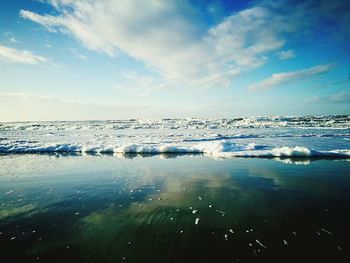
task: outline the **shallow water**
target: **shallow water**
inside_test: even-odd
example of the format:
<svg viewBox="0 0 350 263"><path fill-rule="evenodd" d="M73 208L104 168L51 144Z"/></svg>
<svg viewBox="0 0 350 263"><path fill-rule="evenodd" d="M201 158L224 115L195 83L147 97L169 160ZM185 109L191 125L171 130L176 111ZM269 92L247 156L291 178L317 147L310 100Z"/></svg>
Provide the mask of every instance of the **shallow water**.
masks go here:
<svg viewBox="0 0 350 263"><path fill-rule="evenodd" d="M76 155L0 155L0 242L2 262L199 262L222 262L226 261L241 262L302 262L311 261L348 262L349 257L350 187L350 164L349 160L305 159L254 159L246 158L214 159L199 155L160 155L145 157L134 155L108 155L104 156Z"/></svg>

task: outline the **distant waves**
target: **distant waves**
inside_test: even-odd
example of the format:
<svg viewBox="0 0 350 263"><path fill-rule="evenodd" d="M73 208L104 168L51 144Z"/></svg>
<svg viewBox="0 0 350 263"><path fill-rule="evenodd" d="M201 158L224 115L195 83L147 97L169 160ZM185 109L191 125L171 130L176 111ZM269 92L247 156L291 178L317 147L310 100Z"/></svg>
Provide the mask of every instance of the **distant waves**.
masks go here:
<svg viewBox="0 0 350 263"><path fill-rule="evenodd" d="M335 116L317 116L295 117L283 117L279 116L271 117L255 117L243 118L221 119L205 119L197 118L175 119L146 120L142 119L119 120L107 121L74 121L70 122L66 121L44 122L24 122L0 123L0 131L17 130L46 130L50 131L77 130L112 130L135 129L163 129L167 130L180 129L229 129L242 128L246 129L253 128L279 128L283 127L310 128L350 129L350 116L346 115L337 115Z"/></svg>

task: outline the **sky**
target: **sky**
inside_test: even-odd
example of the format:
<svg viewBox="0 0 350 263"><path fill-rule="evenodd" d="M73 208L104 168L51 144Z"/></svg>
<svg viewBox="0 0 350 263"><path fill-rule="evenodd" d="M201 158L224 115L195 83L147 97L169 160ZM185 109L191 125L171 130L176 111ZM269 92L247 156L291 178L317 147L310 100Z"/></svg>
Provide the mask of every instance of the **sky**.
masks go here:
<svg viewBox="0 0 350 263"><path fill-rule="evenodd" d="M196 117L207 118L227 118L270 115L277 116L350 114L350 12L350 0L299 0L263 1L177 0L0 0L0 121L59 120L85 120L143 118L147 119Z"/></svg>

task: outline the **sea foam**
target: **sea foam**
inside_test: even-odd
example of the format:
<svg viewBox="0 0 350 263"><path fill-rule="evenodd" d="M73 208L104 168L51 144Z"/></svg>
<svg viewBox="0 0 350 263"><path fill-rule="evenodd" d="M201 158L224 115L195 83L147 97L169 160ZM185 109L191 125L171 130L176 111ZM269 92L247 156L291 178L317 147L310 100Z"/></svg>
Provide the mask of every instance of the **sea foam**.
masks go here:
<svg viewBox="0 0 350 263"><path fill-rule="evenodd" d="M129 153L152 154L172 153L191 154L198 153L216 157L336 157L345 158L349 157L350 141L350 116L309 116L307 117L267 117L224 119L200 119L196 118L178 119L146 120L85 121L29 122L0 123L0 153L4 154L35 153L85 153L98 154Z"/></svg>
<svg viewBox="0 0 350 263"><path fill-rule="evenodd" d="M259 145L252 143L245 145L238 144L227 142L204 143L191 146L165 145L154 146L133 144L119 146L93 145L61 144L35 145L36 146L10 145L0 145L0 153L77 153L105 154L112 153L119 153L126 154L130 153L149 154L172 153L200 153L224 158L231 157L344 157L342 158L350 157L350 149L323 151L318 151L299 146L291 147L282 147L270 148L264 145Z"/></svg>

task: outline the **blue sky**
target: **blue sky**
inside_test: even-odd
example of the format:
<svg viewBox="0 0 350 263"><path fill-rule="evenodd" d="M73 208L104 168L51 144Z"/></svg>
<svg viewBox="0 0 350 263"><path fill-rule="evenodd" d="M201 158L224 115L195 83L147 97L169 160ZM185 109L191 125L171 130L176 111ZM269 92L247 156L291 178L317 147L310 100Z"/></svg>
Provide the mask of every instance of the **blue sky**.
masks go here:
<svg viewBox="0 0 350 263"><path fill-rule="evenodd" d="M129 118L226 117L274 115L350 114L350 0L262 1L214 1L106 0L2 0L0 7L0 121L34 120L120 119Z"/></svg>

